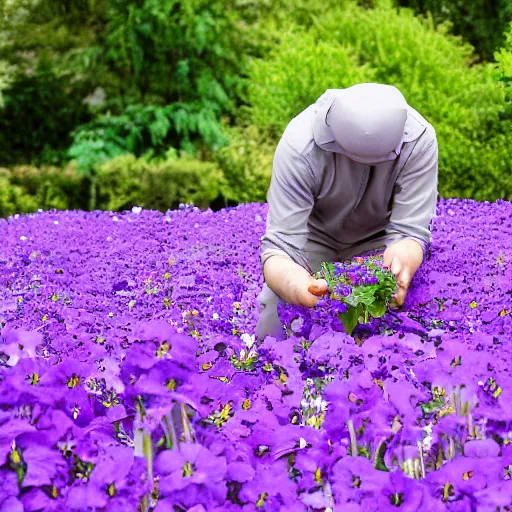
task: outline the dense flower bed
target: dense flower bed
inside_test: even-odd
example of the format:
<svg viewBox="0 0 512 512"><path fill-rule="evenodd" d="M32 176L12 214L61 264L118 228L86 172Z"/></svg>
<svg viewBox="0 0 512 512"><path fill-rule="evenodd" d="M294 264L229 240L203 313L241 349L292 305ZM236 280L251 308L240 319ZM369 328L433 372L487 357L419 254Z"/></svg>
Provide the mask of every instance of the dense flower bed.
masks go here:
<svg viewBox="0 0 512 512"><path fill-rule="evenodd" d="M442 201L433 235L432 255L416 277L403 311L393 311L347 335L323 314L303 332L292 327L306 325L310 311L287 310L288 339L255 343L252 334L257 316L256 297L262 283L258 258L259 237L264 233L265 205L250 205L211 213L188 207L165 215L137 209L125 214L68 212L35 214L0 221L0 404L0 512L77 511L323 511L507 511L512 507L512 381L508 372L512 349L512 207L511 203L480 204L468 201Z"/></svg>

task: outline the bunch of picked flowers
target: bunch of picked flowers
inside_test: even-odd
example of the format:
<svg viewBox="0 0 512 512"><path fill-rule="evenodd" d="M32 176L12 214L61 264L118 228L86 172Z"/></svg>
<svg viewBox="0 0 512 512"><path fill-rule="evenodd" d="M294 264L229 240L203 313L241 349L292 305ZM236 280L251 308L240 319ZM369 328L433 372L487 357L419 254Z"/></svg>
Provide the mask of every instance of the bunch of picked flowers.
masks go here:
<svg viewBox="0 0 512 512"><path fill-rule="evenodd" d="M347 262L323 263L320 270L314 275L318 279L326 279L330 290L319 302L317 306L336 314L344 326L346 333L350 335L358 324L370 322L370 318L380 318L385 314L397 289L396 280L391 271L384 266L382 256L357 257Z"/></svg>

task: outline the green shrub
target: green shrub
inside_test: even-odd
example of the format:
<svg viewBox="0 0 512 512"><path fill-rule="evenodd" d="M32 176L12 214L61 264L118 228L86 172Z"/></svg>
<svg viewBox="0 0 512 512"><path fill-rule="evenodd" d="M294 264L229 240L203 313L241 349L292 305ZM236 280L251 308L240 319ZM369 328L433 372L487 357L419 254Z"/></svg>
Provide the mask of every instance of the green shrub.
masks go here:
<svg viewBox="0 0 512 512"><path fill-rule="evenodd" d="M436 128L440 150L440 193L446 196L471 197L480 200L512 196L509 160L510 145L503 135L510 132L510 124L499 120L505 104L504 89L500 83L494 65L472 65L472 48L460 39L446 34L442 26L435 30L431 23L414 16L409 9L378 8L371 10L363 10L353 5L341 11L330 13L319 21L317 31L326 39L358 48L360 59L375 68L377 81L395 85L403 92L409 103L426 117Z"/></svg>
<svg viewBox="0 0 512 512"><path fill-rule="evenodd" d="M19 213L30 213L37 210L37 203L34 197L24 193L22 187L11 184L9 170L5 169L0 169L0 217L7 217Z"/></svg>
<svg viewBox="0 0 512 512"><path fill-rule="evenodd" d="M325 41L314 32L299 29L294 32L289 32L282 35L281 43L264 59L253 59L249 67L249 75L246 98L249 105L248 110L250 123L256 125L271 138L276 139L282 132L290 120L318 98L326 89L348 87L357 83L374 80L375 72L368 66L360 63L354 50L340 44Z"/></svg>
<svg viewBox="0 0 512 512"><path fill-rule="evenodd" d="M400 5L414 8L416 12L425 14L429 12L437 23L448 21L452 24L454 33L462 35L475 46L478 53L483 59L492 60L494 51L504 42L503 34L508 23L512 18L512 3L508 0L473 0L469 1L463 0L397 0Z"/></svg>
<svg viewBox="0 0 512 512"><path fill-rule="evenodd" d="M97 191L97 208L116 211L128 209L135 205L150 209L164 211L178 207L180 203L188 203L192 202L197 206L205 208L221 196L223 185L223 176L217 165L213 163L184 158L170 158L154 161L150 161L130 155L123 155L105 163L98 168L96 181Z"/></svg>
<svg viewBox="0 0 512 512"><path fill-rule="evenodd" d="M198 161L190 158L176 158L171 155L164 159L149 160L129 155L124 155L106 162L98 168L97 176L92 181L85 177L72 166L62 169L50 167L38 169L32 166L21 166L10 169L0 169L0 216L4 217L18 213L30 213L41 209L45 210L98 209L117 211L128 209L135 205L164 212L178 207L180 203L193 203L202 208L206 208L216 201L222 205L228 200L223 197L224 190L228 190L222 172L215 163Z"/></svg>
<svg viewBox="0 0 512 512"><path fill-rule="evenodd" d="M87 109L83 102L83 90L70 91L69 77L57 75L46 63L41 62L32 74L18 73L11 79L9 84L2 92L2 107L0 113L0 165L10 166L22 163L30 163L34 162L52 165L61 161L71 140L70 132L78 125L88 119Z"/></svg>
<svg viewBox="0 0 512 512"><path fill-rule="evenodd" d="M24 194L33 198L38 208L45 210L55 209L59 210L78 209L87 209L89 189L89 185L71 165L63 169L52 167L46 167L38 168L31 166L17 166L10 170L10 180L12 185L20 187Z"/></svg>
<svg viewBox="0 0 512 512"><path fill-rule="evenodd" d="M227 130L227 136L230 141L229 145L213 153L212 157L222 171L225 178L225 183L222 194L228 204L236 203L265 202L272 171L272 164L275 147L263 139L258 129L254 125L243 128L234 128Z"/></svg>
<svg viewBox="0 0 512 512"><path fill-rule="evenodd" d="M495 57L499 65L500 77L500 81L505 85L507 96L507 111L504 117L512 118L512 23L511 23L505 39L505 46L496 53Z"/></svg>
<svg viewBox="0 0 512 512"><path fill-rule="evenodd" d="M19 166L11 169L0 169L0 216L4 217L18 213L30 213L41 209L45 210L56 209L60 210L77 209L87 209L89 188L87 182L71 167L64 169L49 167L38 168L31 166Z"/></svg>
<svg viewBox="0 0 512 512"><path fill-rule="evenodd" d="M359 7L353 2L348 2L340 9L330 9L323 16L318 16L308 34L299 30L284 39L267 60L253 60L248 79L249 123L263 126L267 139L275 144L282 129L292 118L328 88L342 88L357 82L372 81L394 85L402 91L409 103L427 118L435 127L440 148L440 193L445 196L472 197L479 200L512 197L510 165L510 122L501 119L505 104L505 92L494 65L472 65L472 48L460 39L449 35L443 26L435 29L429 21L415 17L411 10L386 7L391 2L381 2L382 6L367 10Z"/></svg>
<svg viewBox="0 0 512 512"><path fill-rule="evenodd" d="M175 103L162 107L151 105L131 105L126 108L123 114L118 116L104 115L87 124L78 127L73 134L73 142L68 151L68 156L74 160L82 173L87 176L93 175L96 167L106 161L130 152L136 156L146 155L162 155L172 142L186 150L193 151L194 147L191 141L196 136L200 136L205 143L213 148L222 146L225 142L222 132L222 126L213 111L203 108L199 105L186 105ZM176 135L173 140L168 139L172 134Z"/></svg>

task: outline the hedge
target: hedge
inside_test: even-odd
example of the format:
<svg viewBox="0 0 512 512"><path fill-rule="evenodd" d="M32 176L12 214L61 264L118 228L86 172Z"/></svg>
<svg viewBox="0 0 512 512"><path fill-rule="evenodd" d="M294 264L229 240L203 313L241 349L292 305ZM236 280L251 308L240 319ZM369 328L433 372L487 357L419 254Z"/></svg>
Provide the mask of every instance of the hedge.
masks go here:
<svg viewBox="0 0 512 512"><path fill-rule="evenodd" d="M82 175L72 166L62 169L47 167L40 168L28 166L0 169L0 217L6 217L18 213L31 213L40 209L79 210L96 209L118 211L128 209L135 205L162 211L175 208L181 203L193 203L200 207L222 207L228 203L228 188L222 172L217 164L190 159L174 159L151 161L131 155L123 155L100 166L92 179Z"/></svg>

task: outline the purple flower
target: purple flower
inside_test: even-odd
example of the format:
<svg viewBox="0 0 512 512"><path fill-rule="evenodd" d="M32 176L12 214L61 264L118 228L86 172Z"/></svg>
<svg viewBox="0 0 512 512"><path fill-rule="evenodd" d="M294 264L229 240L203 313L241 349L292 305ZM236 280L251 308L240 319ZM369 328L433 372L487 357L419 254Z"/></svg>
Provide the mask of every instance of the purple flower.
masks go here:
<svg viewBox="0 0 512 512"><path fill-rule="evenodd" d="M343 505L352 501L359 503L367 499L373 504L379 499L380 491L386 487L389 481L389 474L377 470L368 459L361 457L355 457L347 456L342 459L333 466L332 471L332 486L334 493L336 504Z"/></svg>
<svg viewBox="0 0 512 512"><path fill-rule="evenodd" d="M225 495L226 491L224 480L227 470L226 458L215 456L206 448L198 444L191 444L185 443L180 446L180 452L167 450L159 455L155 462L156 470L162 475L160 485L161 493L166 496L191 486L198 485L205 487L217 496Z"/></svg>
<svg viewBox="0 0 512 512"><path fill-rule="evenodd" d="M287 465L285 461L277 461L270 465L259 464L254 478L243 486L240 492L240 499L245 503L250 503L259 507L266 506L271 502L277 504L285 504L296 500L296 491L295 486L288 476Z"/></svg>
<svg viewBox="0 0 512 512"><path fill-rule="evenodd" d="M46 512L83 511L136 512L143 498L150 502L158 495L155 511L228 512L256 510L298 512L332 505L346 512L424 510L430 512L494 511L510 506L512 383L509 368L512 351L512 210L509 202L480 203L464 200L441 200L433 227L431 253L416 274L403 309L362 324L348 337L340 320L349 302L366 301L379 315L385 302L375 304L372 288L384 286L382 258L363 257L336 263L330 293L314 308L279 305L288 338L281 341L268 337L251 345L256 356L250 365L237 364L243 341L251 342L258 315L257 296L263 283L258 252L267 206L254 204L212 212L186 207L165 214L137 209L137 213L83 212L46 212L0 220L3 244L0 259L0 512ZM415 481L402 472L427 474Z"/></svg>
<svg viewBox="0 0 512 512"><path fill-rule="evenodd" d="M43 342L43 337L41 333L37 332L31 332L6 326L0 332L0 351L9 356L7 363L10 366L15 366L21 358L30 358L32 359L36 357L36 350Z"/></svg>
<svg viewBox="0 0 512 512"><path fill-rule="evenodd" d="M487 439L481 440L470 441L464 444L464 453L467 457L478 458L497 457L500 453L500 446L492 439Z"/></svg>
<svg viewBox="0 0 512 512"><path fill-rule="evenodd" d="M379 511L386 512L394 512L398 509L402 512L415 512L419 510L423 499L424 492L424 488L421 484L414 480L405 476L400 470L390 473L389 484L382 489L379 501Z"/></svg>
<svg viewBox="0 0 512 512"><path fill-rule="evenodd" d="M23 487L40 487L44 485L51 485L53 480L60 468L66 466L66 462L59 451L42 446L34 445L36 446L28 446L23 452L23 459L27 466L27 471L23 483Z"/></svg>
<svg viewBox="0 0 512 512"><path fill-rule="evenodd" d="M31 432L36 429L26 421L22 420L14 419L6 423L5 423L0 426L0 462L2 466L5 463L8 456L12 449L12 445L18 436L26 432Z"/></svg>

